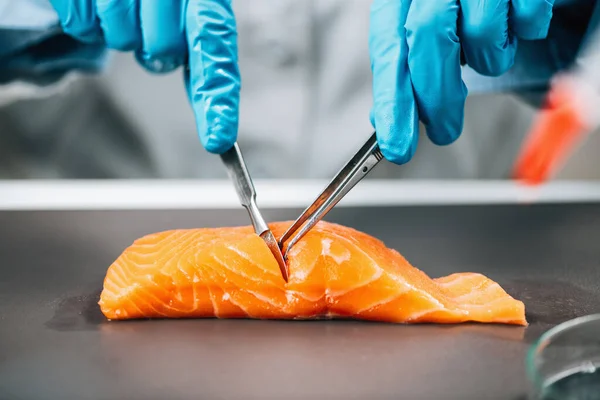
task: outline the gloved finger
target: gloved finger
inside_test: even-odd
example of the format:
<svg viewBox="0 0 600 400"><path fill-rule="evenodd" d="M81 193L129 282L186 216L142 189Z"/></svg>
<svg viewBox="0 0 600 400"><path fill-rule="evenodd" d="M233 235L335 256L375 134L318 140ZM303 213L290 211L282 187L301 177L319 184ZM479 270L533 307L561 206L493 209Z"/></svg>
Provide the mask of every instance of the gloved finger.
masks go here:
<svg viewBox="0 0 600 400"><path fill-rule="evenodd" d="M102 41L103 37L96 11L94 2L89 0L49 0L56 11L62 26L64 32L80 41L87 42L95 42Z"/></svg>
<svg viewBox="0 0 600 400"><path fill-rule="evenodd" d="M553 13L554 0L512 0L511 25L512 29L519 38L526 40L534 40L546 38L548 32Z"/></svg>
<svg viewBox="0 0 600 400"><path fill-rule="evenodd" d="M412 1L406 24L408 49L408 63L420 117L427 129L427 134L433 143L440 145L446 145L455 141L460 135L462 131L467 88L462 79L460 63L460 43L456 32L459 12L458 0L437 0L433 1Z"/></svg>
<svg viewBox="0 0 600 400"><path fill-rule="evenodd" d="M139 14L139 0L97 0L97 13L107 46L112 49L127 51L135 50L141 48L142 42Z"/></svg>
<svg viewBox="0 0 600 400"><path fill-rule="evenodd" d="M371 6L369 34L369 48L373 80L373 89L374 103L370 114L371 122L376 130L378 143L383 154L386 159L397 164L404 164L412 158L417 147L419 126L417 108L413 92L408 64L408 47L405 35L404 26L410 5L410 1L387 0L374 0Z"/></svg>
<svg viewBox="0 0 600 400"><path fill-rule="evenodd" d="M516 42L508 27L508 16L510 5L510 0L462 0L460 4L459 33L462 46L467 64L482 75L497 76L503 74L513 65L517 47Z"/></svg>
<svg viewBox="0 0 600 400"><path fill-rule="evenodd" d="M231 148L237 139L240 92L241 83L238 65L236 22L230 0L190 0L187 7L186 23L189 57L189 94L195 116L202 145L210 152L220 154Z"/></svg>
<svg viewBox="0 0 600 400"><path fill-rule="evenodd" d="M187 51L187 46L185 32L185 6L188 0L140 0L140 21L144 55L150 58L178 59L182 61Z"/></svg>

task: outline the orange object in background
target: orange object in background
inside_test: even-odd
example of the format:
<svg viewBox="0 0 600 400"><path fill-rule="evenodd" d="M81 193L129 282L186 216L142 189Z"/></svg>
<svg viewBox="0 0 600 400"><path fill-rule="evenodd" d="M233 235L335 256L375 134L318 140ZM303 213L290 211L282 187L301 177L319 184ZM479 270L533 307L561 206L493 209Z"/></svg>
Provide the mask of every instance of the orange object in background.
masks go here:
<svg viewBox="0 0 600 400"><path fill-rule="evenodd" d="M556 83L551 90L546 104L537 117L529 134L526 138L520 154L517 160L514 171L514 178L530 185L537 185L546 181L560 169L566 162L568 158L574 151L576 145L586 138L592 127L585 117L585 108L590 105L584 103L582 92L568 80L564 79Z"/></svg>
<svg viewBox="0 0 600 400"><path fill-rule="evenodd" d="M600 123L600 29L596 29L588 38L584 39L581 48L572 68L568 71L559 74L558 78L554 79L547 99L547 103L535 120L531 130L526 138L514 168L513 177L529 185L538 185L546 181L558 171L566 162L568 158L575 150L575 146L583 141Z"/></svg>

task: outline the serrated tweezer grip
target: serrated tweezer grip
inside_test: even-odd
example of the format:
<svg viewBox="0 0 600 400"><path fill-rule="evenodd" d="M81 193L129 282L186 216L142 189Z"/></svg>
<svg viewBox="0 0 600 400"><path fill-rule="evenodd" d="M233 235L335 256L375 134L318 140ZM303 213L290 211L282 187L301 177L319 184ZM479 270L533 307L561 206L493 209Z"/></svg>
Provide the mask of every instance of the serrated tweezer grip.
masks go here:
<svg viewBox="0 0 600 400"><path fill-rule="evenodd" d="M283 250L284 258L291 248L296 243L315 225L360 181L384 158L377 143L376 131L372 135L360 149L352 158L338 173L312 204L308 207L284 234L279 241L279 247ZM291 238L286 248L284 249L285 242Z"/></svg>

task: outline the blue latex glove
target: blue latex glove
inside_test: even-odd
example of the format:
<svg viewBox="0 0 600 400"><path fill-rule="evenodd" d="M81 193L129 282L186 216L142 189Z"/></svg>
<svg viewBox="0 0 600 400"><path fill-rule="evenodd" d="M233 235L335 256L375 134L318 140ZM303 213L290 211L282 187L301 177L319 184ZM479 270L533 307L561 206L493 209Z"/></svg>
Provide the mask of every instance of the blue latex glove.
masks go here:
<svg viewBox="0 0 600 400"><path fill-rule="evenodd" d="M372 4L369 41L373 80L374 105L371 114L371 122L377 131L378 141L385 157L394 163L401 164L408 162L415 153L418 138L419 120L425 125L429 139L437 145L446 145L455 141L462 132L467 89L461 77L460 54L462 49L467 64L481 75L498 76L507 71L514 63L518 40L536 40L546 37L552 16L553 0L460 0L435 0L374 0Z"/></svg>
<svg viewBox="0 0 600 400"><path fill-rule="evenodd" d="M83 42L104 42L108 48L135 52L137 61L151 72L166 73L184 65L186 86L195 116L202 145L210 152L221 153L230 148L237 138L240 77L237 61L237 43L236 24L230 0L50 0L57 12L64 32Z"/></svg>

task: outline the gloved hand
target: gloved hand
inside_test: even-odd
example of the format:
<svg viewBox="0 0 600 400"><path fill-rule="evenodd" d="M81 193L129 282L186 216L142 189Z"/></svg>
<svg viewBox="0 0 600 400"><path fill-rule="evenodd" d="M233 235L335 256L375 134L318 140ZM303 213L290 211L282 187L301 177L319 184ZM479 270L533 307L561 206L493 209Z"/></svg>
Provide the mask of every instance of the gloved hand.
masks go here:
<svg viewBox="0 0 600 400"><path fill-rule="evenodd" d="M394 163L403 164L411 159L417 147L419 120L425 125L429 139L437 145L446 145L455 141L462 132L467 89L461 77L460 54L462 49L466 63L481 75L500 76L513 65L518 39L532 40L545 38L551 19L554 0L421 0L373 0L371 12L369 45L373 77L374 104L371 113L371 121L377 132L378 141L385 157Z"/></svg>
<svg viewBox="0 0 600 400"><path fill-rule="evenodd" d="M170 72L185 64L190 63L184 70L186 86L195 116L202 145L210 152L221 153L230 148L236 140L238 128L240 77L237 61L237 37L235 20L230 0L49 0L57 11L64 32L84 42L104 41L108 48L124 51L135 51L137 61L151 72L160 73Z"/></svg>

